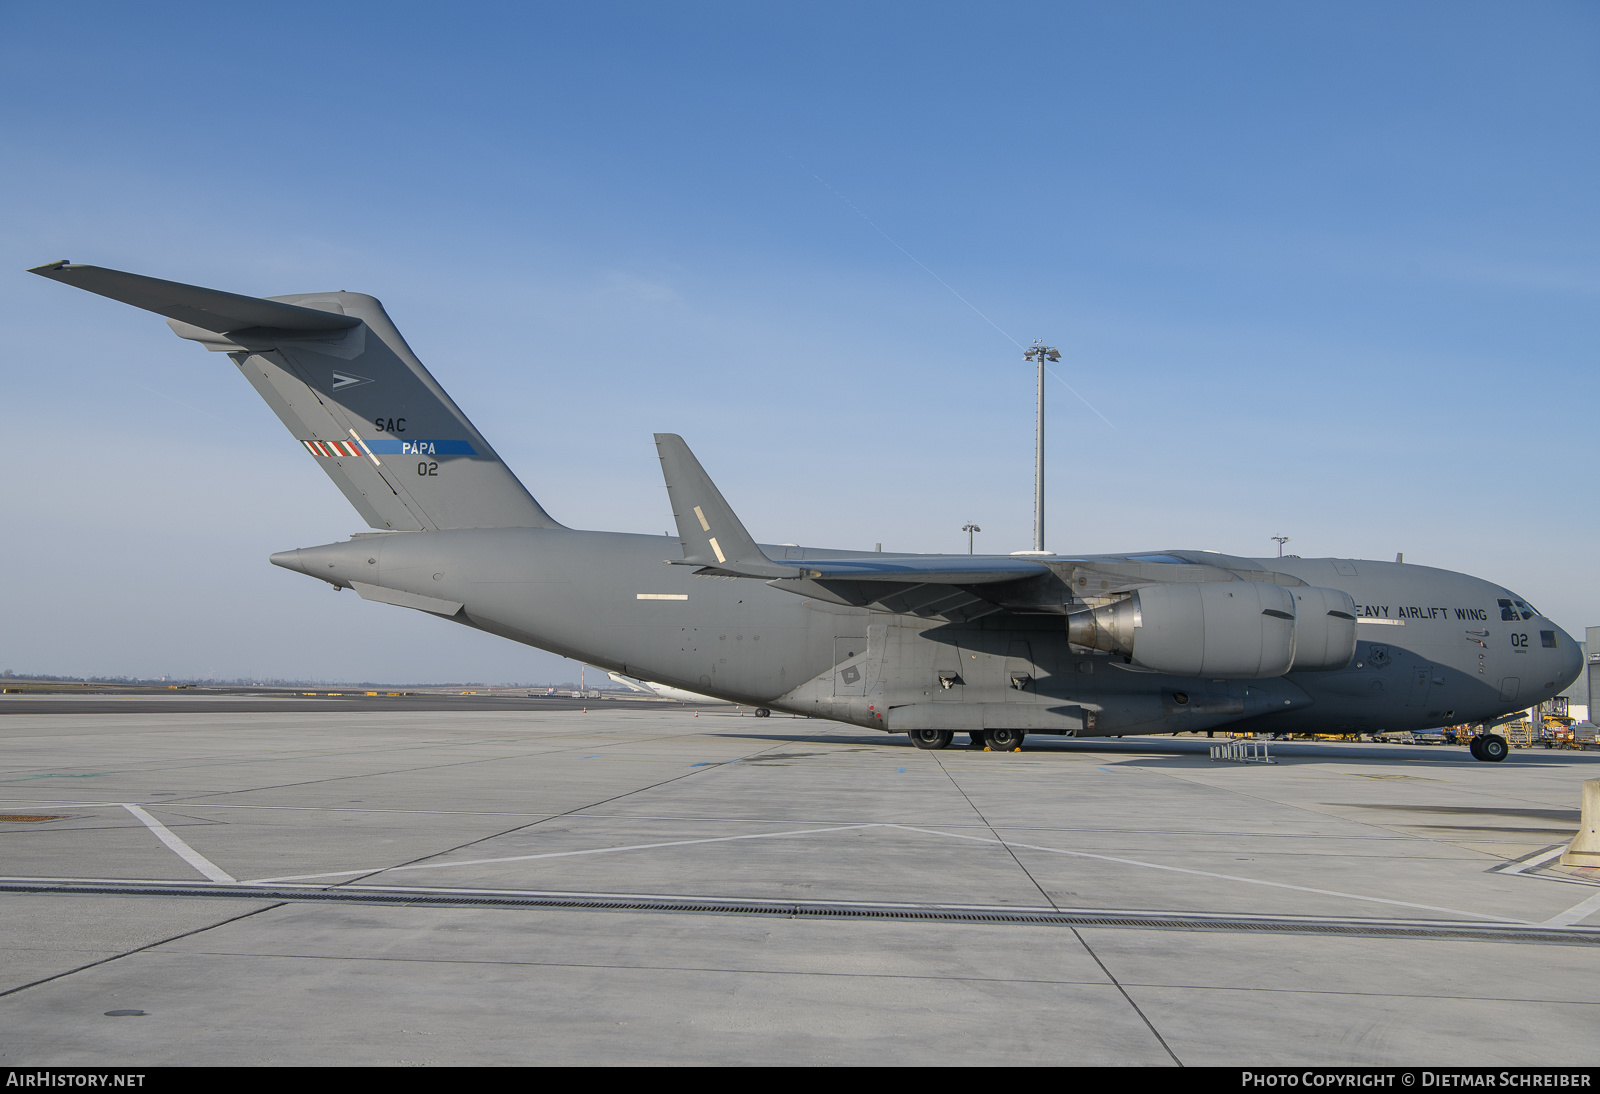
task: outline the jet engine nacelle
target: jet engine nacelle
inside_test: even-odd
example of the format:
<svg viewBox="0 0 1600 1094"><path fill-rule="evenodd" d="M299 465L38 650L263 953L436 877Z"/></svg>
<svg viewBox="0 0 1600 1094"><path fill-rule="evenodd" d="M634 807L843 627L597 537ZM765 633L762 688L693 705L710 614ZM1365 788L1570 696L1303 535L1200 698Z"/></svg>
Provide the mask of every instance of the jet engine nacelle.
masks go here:
<svg viewBox="0 0 1600 1094"><path fill-rule="evenodd" d="M1356 646L1356 605L1351 595L1341 590L1306 586L1290 589L1295 601L1295 651L1290 671L1332 671L1346 668L1353 660Z"/></svg>
<svg viewBox="0 0 1600 1094"><path fill-rule="evenodd" d="M1241 581L1151 585L1115 603L1068 615L1068 639L1075 644L1124 655L1142 667L1176 676L1255 679L1281 676L1292 670L1309 671L1342 668L1350 662L1355 646L1354 602L1339 590L1304 587L1292 589L1269 583Z"/></svg>

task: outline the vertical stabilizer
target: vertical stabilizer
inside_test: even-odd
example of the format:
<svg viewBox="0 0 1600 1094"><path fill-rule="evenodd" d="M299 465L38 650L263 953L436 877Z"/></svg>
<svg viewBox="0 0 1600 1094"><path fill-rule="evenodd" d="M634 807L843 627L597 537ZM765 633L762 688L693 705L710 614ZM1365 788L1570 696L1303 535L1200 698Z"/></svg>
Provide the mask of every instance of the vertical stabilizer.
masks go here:
<svg viewBox="0 0 1600 1094"><path fill-rule="evenodd" d="M311 457L315 459L372 528L392 530L424 530L481 527L560 528L519 481L411 351L375 297L345 292L254 298L90 266L60 262L31 271L165 316L176 334L227 354Z"/></svg>

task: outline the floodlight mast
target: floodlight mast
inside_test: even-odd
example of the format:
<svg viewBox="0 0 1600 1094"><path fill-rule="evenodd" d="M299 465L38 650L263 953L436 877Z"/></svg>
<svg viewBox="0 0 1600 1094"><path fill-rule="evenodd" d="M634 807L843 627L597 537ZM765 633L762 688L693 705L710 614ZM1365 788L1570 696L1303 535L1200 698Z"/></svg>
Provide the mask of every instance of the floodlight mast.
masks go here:
<svg viewBox="0 0 1600 1094"><path fill-rule="evenodd" d="M969 556L974 553L974 543L973 534L982 530L973 522L969 522L964 525L962 530L967 532L969 536Z"/></svg>
<svg viewBox="0 0 1600 1094"><path fill-rule="evenodd" d="M1035 502L1034 541L1033 551L1041 553L1045 552L1044 539L1044 382L1046 361L1059 361L1061 354L1053 347L1044 345L1039 339L1024 354L1025 360L1037 360L1038 368L1037 398Z"/></svg>

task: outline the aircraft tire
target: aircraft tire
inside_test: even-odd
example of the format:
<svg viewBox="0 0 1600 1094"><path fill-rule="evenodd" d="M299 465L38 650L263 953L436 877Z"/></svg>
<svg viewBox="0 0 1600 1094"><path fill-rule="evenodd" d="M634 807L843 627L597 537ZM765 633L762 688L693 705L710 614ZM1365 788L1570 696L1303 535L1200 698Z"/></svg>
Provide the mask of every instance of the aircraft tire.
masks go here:
<svg viewBox="0 0 1600 1094"><path fill-rule="evenodd" d="M927 750L936 750L945 748L953 741L953 731L931 730L909 730L910 740L917 748Z"/></svg>
<svg viewBox="0 0 1600 1094"><path fill-rule="evenodd" d="M1481 736L1474 736L1469 739L1469 751L1474 759L1482 760L1483 758L1480 750L1483 739Z"/></svg>
<svg viewBox="0 0 1600 1094"><path fill-rule="evenodd" d="M1509 752L1509 747L1506 739L1497 735L1491 734L1482 738L1478 756L1480 760L1491 762L1501 762L1506 758Z"/></svg>
<svg viewBox="0 0 1600 1094"><path fill-rule="evenodd" d="M969 748L981 750L987 747L987 741L985 733L980 730L969 731Z"/></svg>
<svg viewBox="0 0 1600 1094"><path fill-rule="evenodd" d="M754 716L760 718L770 717L771 711L767 708L757 708L754 712Z"/></svg>
<svg viewBox="0 0 1600 1094"><path fill-rule="evenodd" d="M1007 752L1020 750L1025 735L1024 731L1009 729L996 729L985 731L990 750Z"/></svg>

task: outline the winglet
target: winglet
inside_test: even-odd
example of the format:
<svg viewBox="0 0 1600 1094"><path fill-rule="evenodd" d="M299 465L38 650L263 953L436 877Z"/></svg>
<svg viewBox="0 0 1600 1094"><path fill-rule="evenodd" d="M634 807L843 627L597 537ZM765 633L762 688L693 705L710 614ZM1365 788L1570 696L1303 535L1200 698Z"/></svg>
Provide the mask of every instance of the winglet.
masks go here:
<svg viewBox="0 0 1600 1094"><path fill-rule="evenodd" d="M712 574L771 579L801 577L801 570L773 563L758 547L682 438L673 434L655 434L655 438L666 486L682 542L684 559L667 561L677 564L695 565Z"/></svg>

